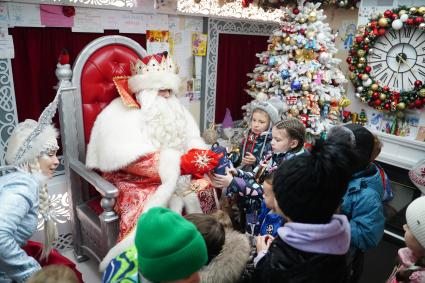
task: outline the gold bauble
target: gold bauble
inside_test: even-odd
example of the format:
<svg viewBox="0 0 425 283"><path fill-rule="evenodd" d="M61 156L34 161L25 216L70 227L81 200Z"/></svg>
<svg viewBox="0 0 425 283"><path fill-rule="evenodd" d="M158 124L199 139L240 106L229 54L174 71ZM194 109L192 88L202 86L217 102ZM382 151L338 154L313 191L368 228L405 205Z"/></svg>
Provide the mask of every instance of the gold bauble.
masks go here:
<svg viewBox="0 0 425 283"><path fill-rule="evenodd" d="M316 22L317 18L316 16L308 16L308 21L311 23Z"/></svg>
<svg viewBox="0 0 425 283"><path fill-rule="evenodd" d="M288 43L292 46L296 45L296 41L294 39L290 39L290 43Z"/></svg>
<svg viewBox="0 0 425 283"><path fill-rule="evenodd" d="M362 75L362 80L365 81L369 78L369 75L365 74Z"/></svg>
<svg viewBox="0 0 425 283"><path fill-rule="evenodd" d="M364 64L360 63L358 63L357 66L359 68L363 68L364 66Z"/></svg>
<svg viewBox="0 0 425 283"><path fill-rule="evenodd" d="M367 92L367 94L370 98L372 96L374 91L370 90Z"/></svg>
<svg viewBox="0 0 425 283"><path fill-rule="evenodd" d="M377 85L379 84L372 84L371 87L372 90L375 91L377 90L379 86Z"/></svg>
<svg viewBox="0 0 425 283"><path fill-rule="evenodd" d="M379 99L382 101L386 100L386 95L383 93L382 92L379 96Z"/></svg>
<svg viewBox="0 0 425 283"><path fill-rule="evenodd" d="M397 109L400 110L404 110L406 106L404 102L401 102L397 104Z"/></svg>
<svg viewBox="0 0 425 283"><path fill-rule="evenodd" d="M306 74L307 78L312 79L313 77L312 73L309 71L308 70Z"/></svg>
<svg viewBox="0 0 425 283"><path fill-rule="evenodd" d="M387 18L383 17L378 20L378 25L381 27L385 27L388 25L388 21Z"/></svg>
<svg viewBox="0 0 425 283"><path fill-rule="evenodd" d="M313 17L317 17L317 16L316 12L313 11L309 13L309 16Z"/></svg>
<svg viewBox="0 0 425 283"><path fill-rule="evenodd" d="M299 110L295 107L290 109L290 113L296 117L299 115Z"/></svg>
<svg viewBox="0 0 425 283"><path fill-rule="evenodd" d="M364 57L365 55L365 51L362 49L361 49L357 51L357 55L360 57Z"/></svg>
<svg viewBox="0 0 425 283"><path fill-rule="evenodd" d="M405 10L400 10L399 13L399 15L402 15L407 13L407 11Z"/></svg>
<svg viewBox="0 0 425 283"><path fill-rule="evenodd" d="M306 21L306 19L304 18L300 18L299 21L300 24L304 24Z"/></svg>
<svg viewBox="0 0 425 283"><path fill-rule="evenodd" d="M364 40L364 43L369 44L370 42L370 40L367 36Z"/></svg>
<svg viewBox="0 0 425 283"><path fill-rule="evenodd" d="M423 7L418 8L418 13L424 15L425 15L425 6L421 6Z"/></svg>
<svg viewBox="0 0 425 283"><path fill-rule="evenodd" d="M405 118L403 117L405 116L404 112L399 111L396 113L396 117L399 119Z"/></svg>
<svg viewBox="0 0 425 283"><path fill-rule="evenodd" d="M285 45L289 45L290 43L290 37L285 37L283 41Z"/></svg>
<svg viewBox="0 0 425 283"><path fill-rule="evenodd" d="M421 97L425 97L425 88L423 88L419 90L419 94Z"/></svg>
<svg viewBox="0 0 425 283"><path fill-rule="evenodd" d="M325 100L321 98L321 100L320 98L318 102L320 106L323 106L325 104Z"/></svg>
<svg viewBox="0 0 425 283"><path fill-rule="evenodd" d="M413 14L417 14L415 13L419 10L415 7L411 7L409 10L410 13Z"/></svg>
<svg viewBox="0 0 425 283"><path fill-rule="evenodd" d="M305 91L309 90L309 84L307 83L303 83L302 86L302 90Z"/></svg>
<svg viewBox="0 0 425 283"><path fill-rule="evenodd" d="M355 73L350 73L349 76L350 79L353 80L357 77Z"/></svg>
<svg viewBox="0 0 425 283"><path fill-rule="evenodd" d="M362 58L359 58L359 63L363 63L362 64L366 63L366 59L364 57L360 57Z"/></svg>

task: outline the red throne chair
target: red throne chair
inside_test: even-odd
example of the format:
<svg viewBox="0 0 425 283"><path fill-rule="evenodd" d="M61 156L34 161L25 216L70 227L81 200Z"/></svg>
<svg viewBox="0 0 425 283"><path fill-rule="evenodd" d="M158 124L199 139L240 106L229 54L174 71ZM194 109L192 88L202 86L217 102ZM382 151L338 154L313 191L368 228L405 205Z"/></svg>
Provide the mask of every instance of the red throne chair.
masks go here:
<svg viewBox="0 0 425 283"><path fill-rule="evenodd" d="M83 261L88 256L99 261L104 257L109 250L116 242L119 226L118 216L113 209L118 192L116 187L104 179L96 172L85 167L86 146L90 139L91 130L98 114L118 95L112 79L113 77L130 75L130 63L147 55L145 49L135 41L122 36L106 36L94 40L82 50L75 62L71 82L71 86L62 90L59 109L66 179L69 192L72 211L71 219L75 253L78 261Z"/></svg>

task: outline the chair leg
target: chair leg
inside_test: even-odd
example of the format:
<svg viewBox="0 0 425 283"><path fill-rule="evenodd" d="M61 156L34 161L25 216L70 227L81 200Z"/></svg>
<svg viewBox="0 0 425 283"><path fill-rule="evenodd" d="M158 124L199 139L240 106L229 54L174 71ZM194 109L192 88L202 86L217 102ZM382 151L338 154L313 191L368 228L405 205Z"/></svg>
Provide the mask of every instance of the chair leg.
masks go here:
<svg viewBox="0 0 425 283"><path fill-rule="evenodd" d="M101 229L103 237L102 249L104 252L105 256L109 250L116 244L118 236L119 230L119 218L113 209L115 202L115 198L107 198L103 197L101 201L101 205L104 210L104 212L99 216L101 225Z"/></svg>

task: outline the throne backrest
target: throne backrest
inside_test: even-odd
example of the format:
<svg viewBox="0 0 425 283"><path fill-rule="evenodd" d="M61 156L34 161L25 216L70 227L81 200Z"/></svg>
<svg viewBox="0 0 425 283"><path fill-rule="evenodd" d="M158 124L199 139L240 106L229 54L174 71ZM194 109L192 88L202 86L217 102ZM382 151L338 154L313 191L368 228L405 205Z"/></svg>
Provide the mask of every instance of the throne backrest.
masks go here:
<svg viewBox="0 0 425 283"><path fill-rule="evenodd" d="M130 63L147 55L146 50L134 40L121 36L105 36L95 40L85 47L78 56L73 69L72 85L77 87L75 100L79 159L84 162L85 158L86 145L89 141L92 128L98 114L115 98L119 96L112 79L117 76L130 76Z"/></svg>

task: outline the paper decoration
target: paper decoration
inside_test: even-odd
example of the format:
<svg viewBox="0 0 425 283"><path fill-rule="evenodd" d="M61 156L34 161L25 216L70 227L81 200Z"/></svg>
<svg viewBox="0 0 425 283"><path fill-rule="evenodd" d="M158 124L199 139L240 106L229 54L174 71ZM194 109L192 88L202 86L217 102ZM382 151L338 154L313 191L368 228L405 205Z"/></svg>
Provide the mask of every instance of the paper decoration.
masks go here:
<svg viewBox="0 0 425 283"><path fill-rule="evenodd" d="M145 19L146 15L140 14L126 13L121 16L121 22L120 27L119 29L120 33L146 33L146 23Z"/></svg>
<svg viewBox="0 0 425 283"><path fill-rule="evenodd" d="M206 56L207 42L207 34L195 33L193 33L192 36L192 54L195 56Z"/></svg>
<svg viewBox="0 0 425 283"><path fill-rule="evenodd" d="M156 14L154 15L145 15L146 27L147 30L168 30L169 27L168 22L168 15Z"/></svg>
<svg viewBox="0 0 425 283"><path fill-rule="evenodd" d="M147 30L146 32L147 44L147 53L150 54L154 54L166 51L169 52L169 38L170 34L169 31L165 30Z"/></svg>
<svg viewBox="0 0 425 283"><path fill-rule="evenodd" d="M8 8L7 3L3 2L4 3L0 3L0 27L8 27L9 23Z"/></svg>
<svg viewBox="0 0 425 283"><path fill-rule="evenodd" d="M38 4L30 4L16 3L8 2L8 10L10 23L10 27L19 26L42 27L40 16L40 9Z"/></svg>
<svg viewBox="0 0 425 283"><path fill-rule="evenodd" d="M14 50L13 39L11 35L8 35L8 29L6 28L0 28L0 59L13 59L14 57Z"/></svg>
<svg viewBox="0 0 425 283"><path fill-rule="evenodd" d="M55 27L72 27L74 23L74 17L68 17L63 14L62 10L62 6L54 5L52 5L40 4L40 12L41 24L46 26Z"/></svg>
<svg viewBox="0 0 425 283"><path fill-rule="evenodd" d="M73 32L86 32L99 33L103 33L102 21L102 17L96 9L91 9L79 7L75 7L76 11L76 15L74 17L74 25L72 29Z"/></svg>

